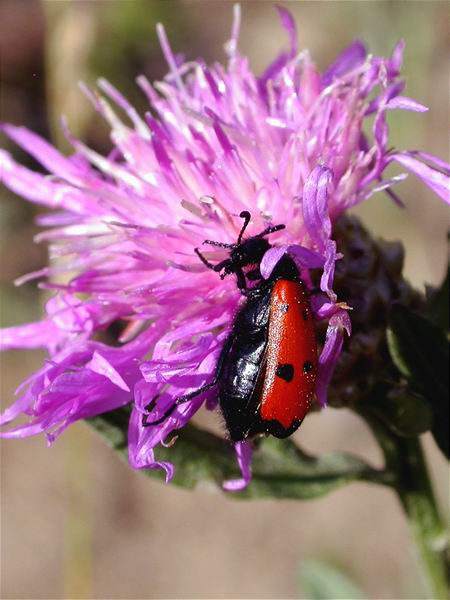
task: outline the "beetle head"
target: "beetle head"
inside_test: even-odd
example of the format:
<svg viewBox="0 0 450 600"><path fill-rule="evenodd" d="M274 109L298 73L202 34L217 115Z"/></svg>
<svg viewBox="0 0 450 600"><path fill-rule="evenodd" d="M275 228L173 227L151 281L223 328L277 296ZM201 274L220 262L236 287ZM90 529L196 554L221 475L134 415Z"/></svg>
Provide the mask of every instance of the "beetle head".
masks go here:
<svg viewBox="0 0 450 600"><path fill-rule="evenodd" d="M249 211L242 211L239 216L244 219L244 222L235 244L226 244L205 239L204 244L208 244L229 249L230 253L228 258L215 265L210 264L197 249L195 251L204 264L213 270L220 273L222 279L226 276L232 274L236 274L238 278L238 288L245 288L245 280L244 269L250 265L255 267L254 273L259 274L259 265L264 255L271 245L265 237L270 234L285 228L283 224L269 227L260 233L243 241L242 240L243 235L250 221L251 217ZM260 274L259 277L252 276L253 279L260 278Z"/></svg>

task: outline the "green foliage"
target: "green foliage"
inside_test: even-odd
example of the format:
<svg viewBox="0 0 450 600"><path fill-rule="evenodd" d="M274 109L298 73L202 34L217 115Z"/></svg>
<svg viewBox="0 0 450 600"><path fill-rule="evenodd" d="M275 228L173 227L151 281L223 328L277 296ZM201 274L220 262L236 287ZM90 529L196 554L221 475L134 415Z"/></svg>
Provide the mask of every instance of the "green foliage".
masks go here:
<svg viewBox="0 0 450 600"><path fill-rule="evenodd" d="M388 344L392 359L396 367L405 378L413 391L427 400L433 411L433 434L441 450L448 456L449 452L449 434L448 423L449 417L448 384L448 344L445 333L440 328L425 317L420 315L401 305L395 305L391 312L389 328L387 334Z"/></svg>
<svg viewBox="0 0 450 600"><path fill-rule="evenodd" d="M427 308L427 316L434 324L441 328L444 332L448 333L449 327L449 281L450 269L448 269L446 277L440 288L436 289L428 289L427 292L428 303Z"/></svg>
<svg viewBox="0 0 450 600"><path fill-rule="evenodd" d="M351 581L349 577L336 567L317 561L303 561L299 573L299 583L306 599L311 600L362 600L367 596Z"/></svg>
<svg viewBox="0 0 450 600"><path fill-rule="evenodd" d="M336 452L315 457L308 455L297 448L292 441L269 438L261 443L254 456L252 484L245 491L229 495L233 498L285 498L308 499L319 497L340 487L347 483L357 480L386 483L388 479L387 474L374 469L360 459L349 454ZM156 458L161 461L168 460L175 464L176 470L173 482L177 485L190 489L202 482L220 487L224 480L240 477L233 447L226 441L193 425L188 425L181 430L176 442L169 448L160 447L155 450ZM129 410L121 409L89 420L92 426L101 433L111 447L118 451L122 456L126 457ZM163 475L162 471L145 469L143 474L161 479Z"/></svg>
<svg viewBox="0 0 450 600"><path fill-rule="evenodd" d="M424 433L432 428L433 422L433 410L428 400L421 395L413 391L407 385L398 385L385 382L381 382L376 385L369 398L370 408L371 412L375 415L395 434L402 437L413 437Z"/></svg>

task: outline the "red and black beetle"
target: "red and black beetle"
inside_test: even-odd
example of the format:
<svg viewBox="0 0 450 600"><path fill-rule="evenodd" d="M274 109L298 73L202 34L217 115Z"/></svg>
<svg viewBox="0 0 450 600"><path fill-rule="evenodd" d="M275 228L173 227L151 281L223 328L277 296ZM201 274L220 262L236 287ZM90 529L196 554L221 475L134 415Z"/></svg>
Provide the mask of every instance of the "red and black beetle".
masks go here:
<svg viewBox="0 0 450 600"><path fill-rule="evenodd" d="M211 264L196 248L195 251L205 266L221 274L222 278L230 274L236 274L238 287L246 299L236 316L232 328L219 357L213 381L199 389L177 399L161 419L151 422L144 415L143 426L159 425L181 404L217 385L219 404L231 440L237 442L262 433L271 434L279 438L290 436L299 426L310 408L314 393L317 369L317 351L314 325L306 290L293 260L286 253L280 260L268 279L264 280L260 273L260 262L271 245L264 237L286 227L282 225L267 228L261 233L243 241L242 237L251 217L246 210L239 215L245 222L234 245L206 240L205 243L230 249L229 258L215 265Z"/></svg>

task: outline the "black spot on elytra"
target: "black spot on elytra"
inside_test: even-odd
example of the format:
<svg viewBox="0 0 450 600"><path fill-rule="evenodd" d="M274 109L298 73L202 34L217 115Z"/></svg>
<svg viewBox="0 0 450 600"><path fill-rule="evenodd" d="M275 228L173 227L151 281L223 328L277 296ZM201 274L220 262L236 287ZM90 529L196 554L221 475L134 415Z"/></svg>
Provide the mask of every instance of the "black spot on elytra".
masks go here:
<svg viewBox="0 0 450 600"><path fill-rule="evenodd" d="M280 305L280 309L282 313L287 313L289 309L289 304L285 303L281 303Z"/></svg>
<svg viewBox="0 0 450 600"><path fill-rule="evenodd" d="M309 316L309 310L307 309L303 309L302 314L303 320L306 321L308 320Z"/></svg>
<svg viewBox="0 0 450 600"><path fill-rule="evenodd" d="M294 368L292 364L286 363L288 364L280 364L277 366L276 375L287 382L291 382L293 378L294 374Z"/></svg>
<svg viewBox="0 0 450 600"><path fill-rule="evenodd" d="M303 365L303 372L306 374L313 370L314 367L312 362L308 361L305 361Z"/></svg>

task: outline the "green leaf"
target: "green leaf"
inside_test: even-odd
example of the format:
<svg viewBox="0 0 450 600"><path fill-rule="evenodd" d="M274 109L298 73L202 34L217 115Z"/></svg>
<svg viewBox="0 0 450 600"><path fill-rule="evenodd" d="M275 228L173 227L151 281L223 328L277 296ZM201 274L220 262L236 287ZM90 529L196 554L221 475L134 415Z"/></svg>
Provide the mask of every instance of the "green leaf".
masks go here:
<svg viewBox="0 0 450 600"><path fill-rule="evenodd" d="M447 333L449 329L449 283L450 267L447 271L447 275L440 288L436 289L427 289L427 315L429 319L441 329Z"/></svg>
<svg viewBox="0 0 450 600"><path fill-rule="evenodd" d="M316 457L310 456L298 449L292 441L269 438L262 442L254 454L252 484L242 492L230 494L233 498L259 498L268 497L306 499L319 497L350 482L359 480L390 484L389 476L385 472L374 469L357 457L343 453L330 453ZM233 446L228 442L189 423L180 431L179 436L170 448L158 447L155 451L157 460L173 462L176 468L173 484L191 489L200 484L212 485L220 488L225 480L240 477ZM129 410L121 409L87 420L124 459L127 455L127 433ZM141 472L148 476L163 479L163 473L159 470L146 469Z"/></svg>
<svg viewBox="0 0 450 600"><path fill-rule="evenodd" d="M396 434L403 437L414 437L430 430L433 424L433 410L428 400L421 395L412 391L408 386L400 386L386 382L379 382L373 389L368 401L368 408L379 418Z"/></svg>
<svg viewBox="0 0 450 600"><path fill-rule="evenodd" d="M422 316L401 305L395 305L391 311L389 328L387 332L388 347L394 363L398 369L408 381L414 391L424 396L433 408L433 434L441 450L448 456L449 452L449 437L448 362L449 356L447 339L441 329Z"/></svg>
<svg viewBox="0 0 450 600"><path fill-rule="evenodd" d="M303 561L299 573L299 582L305 598L309 600L362 600L367 596L351 581L349 577L336 567L317 561Z"/></svg>

